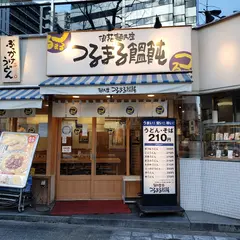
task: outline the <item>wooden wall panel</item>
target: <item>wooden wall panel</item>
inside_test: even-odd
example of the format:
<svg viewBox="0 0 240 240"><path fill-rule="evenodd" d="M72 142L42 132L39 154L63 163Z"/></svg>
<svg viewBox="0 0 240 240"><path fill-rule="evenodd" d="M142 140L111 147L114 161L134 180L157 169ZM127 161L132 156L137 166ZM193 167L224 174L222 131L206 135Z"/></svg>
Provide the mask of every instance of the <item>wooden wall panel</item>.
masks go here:
<svg viewBox="0 0 240 240"><path fill-rule="evenodd" d="M93 180L93 184L92 199L116 199L120 200L121 199L122 189L122 176L94 176L92 182Z"/></svg>
<svg viewBox="0 0 240 240"><path fill-rule="evenodd" d="M90 199L91 181L91 177L89 176L60 176L58 186L57 196L57 200L77 200Z"/></svg>
<svg viewBox="0 0 240 240"><path fill-rule="evenodd" d="M131 198L133 198L138 197L138 193L142 192L141 191L141 186L140 182L127 182L126 185L126 197Z"/></svg>

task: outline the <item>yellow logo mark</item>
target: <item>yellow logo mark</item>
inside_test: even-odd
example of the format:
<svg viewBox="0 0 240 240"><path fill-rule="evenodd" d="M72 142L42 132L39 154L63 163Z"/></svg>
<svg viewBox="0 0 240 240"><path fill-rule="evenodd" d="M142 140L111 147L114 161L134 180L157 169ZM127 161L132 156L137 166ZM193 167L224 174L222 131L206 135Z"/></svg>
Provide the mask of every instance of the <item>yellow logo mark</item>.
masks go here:
<svg viewBox="0 0 240 240"><path fill-rule="evenodd" d="M192 66L192 58L191 54L187 53L179 53L174 56L177 59L187 58L189 59L189 63L187 64L182 63L178 62L173 62L172 64L173 66L172 71L180 71L184 69L185 70L191 70Z"/></svg>

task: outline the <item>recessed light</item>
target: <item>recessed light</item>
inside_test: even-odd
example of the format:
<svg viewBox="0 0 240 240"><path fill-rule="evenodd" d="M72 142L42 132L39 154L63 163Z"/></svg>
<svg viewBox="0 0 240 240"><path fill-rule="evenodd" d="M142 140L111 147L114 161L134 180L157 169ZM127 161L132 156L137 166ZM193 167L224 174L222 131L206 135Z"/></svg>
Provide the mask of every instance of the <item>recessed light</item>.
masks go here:
<svg viewBox="0 0 240 240"><path fill-rule="evenodd" d="M146 96L150 97L154 97L156 95L152 94L150 94Z"/></svg>
<svg viewBox="0 0 240 240"><path fill-rule="evenodd" d="M50 105L46 104L44 105L47 107Z"/></svg>
<svg viewBox="0 0 240 240"><path fill-rule="evenodd" d="M78 96L73 96L73 98L81 98Z"/></svg>
<svg viewBox="0 0 240 240"><path fill-rule="evenodd" d="M109 95L107 95L106 98L111 98L111 96Z"/></svg>

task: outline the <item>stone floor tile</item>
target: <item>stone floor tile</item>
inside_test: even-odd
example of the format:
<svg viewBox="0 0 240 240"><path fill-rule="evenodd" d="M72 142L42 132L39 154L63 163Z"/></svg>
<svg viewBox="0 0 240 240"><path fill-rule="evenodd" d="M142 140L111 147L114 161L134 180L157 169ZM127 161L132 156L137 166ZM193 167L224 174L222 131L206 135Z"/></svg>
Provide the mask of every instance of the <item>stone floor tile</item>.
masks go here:
<svg viewBox="0 0 240 240"><path fill-rule="evenodd" d="M132 232L132 237L151 237L151 233L147 232Z"/></svg>
<svg viewBox="0 0 240 240"><path fill-rule="evenodd" d="M110 238L110 240L130 240L130 236L122 236L116 235L112 235Z"/></svg>
<svg viewBox="0 0 240 240"><path fill-rule="evenodd" d="M137 236L135 237L131 237L131 240L152 240L152 238L150 237L143 236L141 237Z"/></svg>
<svg viewBox="0 0 240 240"><path fill-rule="evenodd" d="M153 238L162 239L171 239L172 238L172 234L167 234L157 233L153 233L152 236Z"/></svg>
<svg viewBox="0 0 240 240"><path fill-rule="evenodd" d="M225 237L215 236L215 239L218 240L237 240L237 238L231 237Z"/></svg>
<svg viewBox="0 0 240 240"><path fill-rule="evenodd" d="M215 240L214 237L210 236L194 236L194 239L197 240Z"/></svg>
<svg viewBox="0 0 240 240"><path fill-rule="evenodd" d="M116 235L121 236L129 236L130 237L131 236L131 232L129 231L115 231L111 234L114 236Z"/></svg>
<svg viewBox="0 0 240 240"><path fill-rule="evenodd" d="M187 240L194 240L193 236L191 235L186 235L174 234L173 237L174 239Z"/></svg>

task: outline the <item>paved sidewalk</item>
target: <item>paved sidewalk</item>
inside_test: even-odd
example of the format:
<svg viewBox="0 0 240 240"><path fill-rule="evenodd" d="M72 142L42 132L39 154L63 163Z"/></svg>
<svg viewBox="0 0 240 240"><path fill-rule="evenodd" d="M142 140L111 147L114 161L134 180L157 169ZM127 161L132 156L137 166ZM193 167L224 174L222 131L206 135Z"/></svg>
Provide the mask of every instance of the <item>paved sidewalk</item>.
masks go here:
<svg viewBox="0 0 240 240"><path fill-rule="evenodd" d="M57 223L54 224L50 223L40 223L8 221L0 221L0 239L15 240L51 240L55 239L62 240L240 240L240 233L211 232L207 232L185 231L181 230L175 231L162 231L158 229L153 230L144 228L131 228L111 227L91 226L71 224Z"/></svg>
<svg viewBox="0 0 240 240"><path fill-rule="evenodd" d="M151 215L140 218L137 211L134 211L130 214L119 214L97 215L84 215L62 216L51 216L49 212L50 211L42 212L43 208L26 208L24 212L18 213L16 209L5 209L7 210L0 209L0 220L10 220L30 222L64 223L88 226L100 226L113 227L136 228L157 230L168 231L166 230L177 231L179 230L184 231L204 231L225 232L240 233L240 220L238 220L209 213L192 211L186 211L183 216L171 214L157 215ZM220 240L224 239L216 239Z"/></svg>

